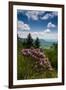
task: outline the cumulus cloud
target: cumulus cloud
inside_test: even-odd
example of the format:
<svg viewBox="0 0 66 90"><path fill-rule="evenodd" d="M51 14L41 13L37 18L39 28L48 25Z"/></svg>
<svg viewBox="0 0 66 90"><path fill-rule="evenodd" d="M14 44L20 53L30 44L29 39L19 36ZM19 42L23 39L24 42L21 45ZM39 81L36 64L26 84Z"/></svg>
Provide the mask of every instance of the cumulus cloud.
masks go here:
<svg viewBox="0 0 66 90"><path fill-rule="evenodd" d="M50 13L44 13L47 11L43 11L31 10L18 10L18 13L21 13L27 16L29 20L30 19L35 20L41 19L42 20L46 20L50 18L53 18L54 16L58 16L58 12L53 11Z"/></svg>
<svg viewBox="0 0 66 90"><path fill-rule="evenodd" d="M38 37L40 39L50 40L54 40L57 41L58 39L58 33L54 33L52 32L48 33L43 31L41 32L42 31L38 32L33 32L27 31L29 32L21 31L23 32L19 31L18 33L19 37L23 38L27 38L27 35L30 33L33 39L36 39ZM48 32L50 31L48 30L47 30Z"/></svg>
<svg viewBox="0 0 66 90"><path fill-rule="evenodd" d="M27 15L28 19L38 20L40 16L41 15L45 13L44 11L40 11L30 10L26 12L26 17Z"/></svg>
<svg viewBox="0 0 66 90"><path fill-rule="evenodd" d="M50 22L49 22L47 26L47 28L55 28L56 26L56 25Z"/></svg>
<svg viewBox="0 0 66 90"><path fill-rule="evenodd" d="M50 29L46 29L45 31L44 29L44 33L50 33L52 31Z"/></svg>
<svg viewBox="0 0 66 90"><path fill-rule="evenodd" d="M46 20L50 18L53 18L53 15L48 13L46 14L42 17L41 18L42 20Z"/></svg>
<svg viewBox="0 0 66 90"><path fill-rule="evenodd" d="M18 21L17 24L17 29L20 30L26 30L24 31L30 30L30 28L28 24L26 24L22 21Z"/></svg>
<svg viewBox="0 0 66 90"><path fill-rule="evenodd" d="M47 13L42 17L41 18L42 20L46 20L50 18L50 19L54 17L54 16L58 16L58 13L57 12L53 12L51 13Z"/></svg>

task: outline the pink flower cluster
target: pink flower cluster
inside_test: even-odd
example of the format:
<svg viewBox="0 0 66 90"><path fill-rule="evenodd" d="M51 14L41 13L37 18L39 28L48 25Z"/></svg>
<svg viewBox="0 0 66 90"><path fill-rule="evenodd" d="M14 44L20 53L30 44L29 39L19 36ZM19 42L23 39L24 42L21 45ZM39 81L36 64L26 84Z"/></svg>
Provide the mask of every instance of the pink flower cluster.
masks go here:
<svg viewBox="0 0 66 90"><path fill-rule="evenodd" d="M32 57L39 62L40 65L43 66L45 65L46 66L48 70L53 70L53 69L50 62L43 52L40 48L34 49L36 48L32 48L28 49L22 49L21 51L23 55L27 56L31 56Z"/></svg>

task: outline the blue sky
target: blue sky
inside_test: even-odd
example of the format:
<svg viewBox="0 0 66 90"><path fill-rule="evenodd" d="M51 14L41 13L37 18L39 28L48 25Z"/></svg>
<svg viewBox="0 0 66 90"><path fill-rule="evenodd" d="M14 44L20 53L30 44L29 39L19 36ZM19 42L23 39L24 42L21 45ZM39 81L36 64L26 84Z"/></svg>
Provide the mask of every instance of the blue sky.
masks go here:
<svg viewBox="0 0 66 90"><path fill-rule="evenodd" d="M22 38L26 38L29 33L31 33L32 37L35 39L36 37L40 37L38 38L43 39L48 40L48 39L52 40L56 40L57 42L58 36L58 13L54 11L44 11L30 10L17 10L17 25L18 35Z"/></svg>

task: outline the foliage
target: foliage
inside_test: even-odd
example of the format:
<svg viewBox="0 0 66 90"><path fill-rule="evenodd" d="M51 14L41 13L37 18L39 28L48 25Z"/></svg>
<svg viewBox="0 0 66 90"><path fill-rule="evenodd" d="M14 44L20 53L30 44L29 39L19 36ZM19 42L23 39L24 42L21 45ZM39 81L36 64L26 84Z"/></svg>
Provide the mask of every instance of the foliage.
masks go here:
<svg viewBox="0 0 66 90"><path fill-rule="evenodd" d="M22 53L18 54L18 55L17 59L18 57L17 62L17 78L18 80L25 79L36 79L49 78L53 78L57 77L57 74L55 70L51 71L41 69L41 66L40 68L39 64L36 63L35 59L34 59L31 57L29 55L27 60L27 56L22 55Z"/></svg>
<svg viewBox="0 0 66 90"><path fill-rule="evenodd" d="M57 43L54 43L50 49L46 49L44 50L46 55L49 59L51 63L51 64L53 67L53 69L54 67L57 72L58 64L58 47Z"/></svg>
<svg viewBox="0 0 66 90"><path fill-rule="evenodd" d="M33 46L34 48L35 46L39 48L40 45L39 39L37 40L36 38L35 42L33 40L30 34L29 34L27 38L28 39L22 39L18 37L18 34L17 37L17 78L18 80L25 79L37 79L41 78L39 79L44 78L56 78L57 76L57 70L58 64L57 60L58 48L56 43L53 44L52 47L51 47L48 49L43 49L43 50L45 54L49 59L54 70L52 71L44 70L40 67L38 63L36 63L36 60L29 56L28 57L23 55L21 52L21 51L23 48L27 48L28 47L29 48ZM38 44L35 43L39 42Z"/></svg>
<svg viewBox="0 0 66 90"><path fill-rule="evenodd" d="M27 38L26 41L27 48L29 48L33 46L33 40L30 33L29 33Z"/></svg>
<svg viewBox="0 0 66 90"><path fill-rule="evenodd" d="M35 47L38 48L40 47L40 44L38 36L35 41Z"/></svg>
<svg viewBox="0 0 66 90"><path fill-rule="evenodd" d="M40 46L40 42L38 36L35 41L34 39L33 41L31 34L29 33L26 39L23 39L19 38L18 34L17 37L17 43L18 41L17 45L18 43L18 48L23 48L21 47L26 48L32 48L30 47L39 48Z"/></svg>
<svg viewBox="0 0 66 90"><path fill-rule="evenodd" d="M20 50L23 48L23 43L17 34L17 49Z"/></svg>

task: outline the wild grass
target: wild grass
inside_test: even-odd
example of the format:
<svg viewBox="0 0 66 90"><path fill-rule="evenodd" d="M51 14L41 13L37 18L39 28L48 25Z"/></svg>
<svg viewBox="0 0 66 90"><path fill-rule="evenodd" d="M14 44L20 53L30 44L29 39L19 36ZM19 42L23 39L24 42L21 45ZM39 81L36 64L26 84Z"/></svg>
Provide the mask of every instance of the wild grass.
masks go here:
<svg viewBox="0 0 66 90"><path fill-rule="evenodd" d="M42 69L40 65L37 63L36 64L36 60L29 56L28 57L23 55L22 54L22 53L18 51L18 52L17 56L18 54L17 59L17 78L18 80L29 79L36 79L49 78L56 78L57 76L57 71L55 69L52 71ZM46 52L47 54L47 51Z"/></svg>
<svg viewBox="0 0 66 90"><path fill-rule="evenodd" d="M51 71L43 68L38 64L40 63L37 63L35 59L29 56L28 57L23 55L21 52L22 49L26 47L24 43L21 43L23 42L19 39L18 38L17 45L17 78L18 80L31 79L40 79L44 78L42 79L47 78L56 78L58 74L57 75L58 71L58 59L57 61L58 56L57 58L58 52L57 54L58 50L57 52L58 48L57 50L57 44L56 44L51 47L47 49L45 48L46 49L42 48L44 52L44 53L48 58L53 68L53 70Z"/></svg>

